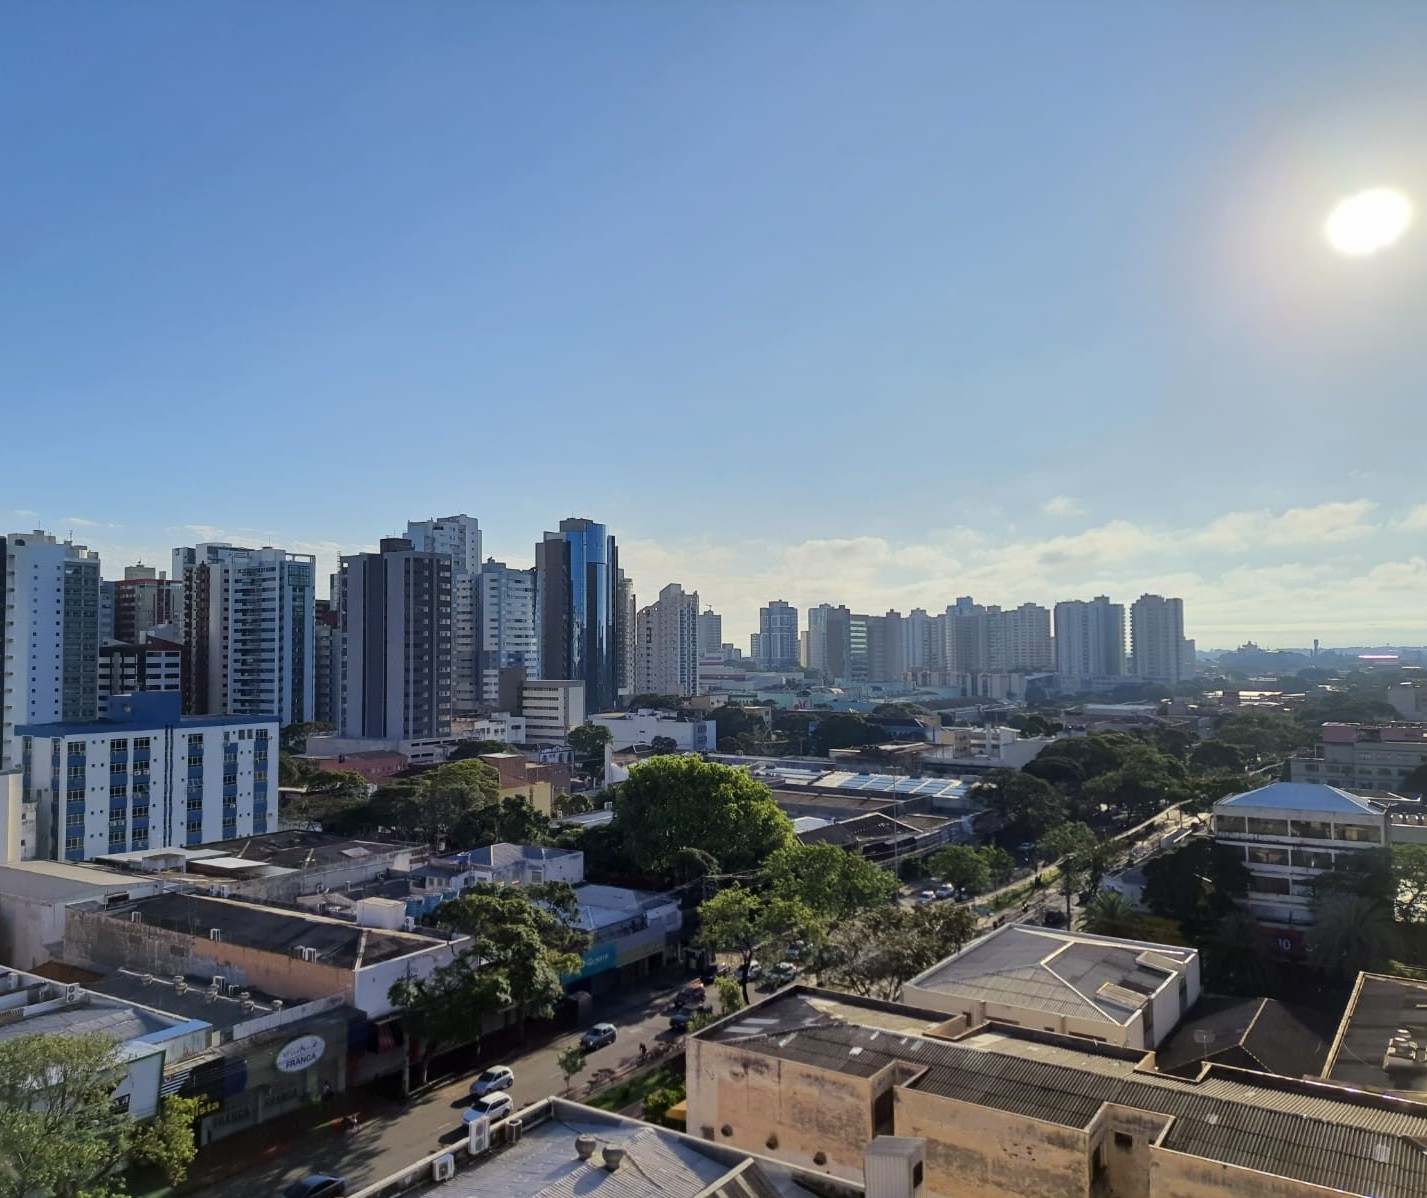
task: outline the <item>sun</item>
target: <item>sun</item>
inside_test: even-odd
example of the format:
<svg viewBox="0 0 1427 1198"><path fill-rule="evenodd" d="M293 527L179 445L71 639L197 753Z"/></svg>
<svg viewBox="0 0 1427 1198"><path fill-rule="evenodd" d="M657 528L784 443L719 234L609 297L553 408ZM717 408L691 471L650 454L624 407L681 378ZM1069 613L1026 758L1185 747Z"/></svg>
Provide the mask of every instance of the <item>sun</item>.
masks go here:
<svg viewBox="0 0 1427 1198"><path fill-rule="evenodd" d="M1400 239L1410 225L1413 213L1411 203L1403 193L1393 188L1379 187L1362 191L1344 198L1329 213L1324 226L1324 233L1330 245L1341 254L1355 257L1372 255L1391 246Z"/></svg>

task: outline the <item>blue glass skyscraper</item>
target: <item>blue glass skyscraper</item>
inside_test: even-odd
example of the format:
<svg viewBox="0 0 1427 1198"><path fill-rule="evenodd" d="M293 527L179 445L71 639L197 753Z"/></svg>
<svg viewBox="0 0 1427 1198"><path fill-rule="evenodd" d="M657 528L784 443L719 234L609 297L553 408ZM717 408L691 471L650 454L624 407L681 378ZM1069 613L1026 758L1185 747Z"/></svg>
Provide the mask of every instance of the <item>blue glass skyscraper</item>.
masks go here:
<svg viewBox="0 0 1427 1198"><path fill-rule="evenodd" d="M619 565L616 542L605 526L583 518L562 519L558 532L547 532L536 548L537 599L542 675L548 679L573 679L585 682L585 710L592 713L610 709L617 703L621 614L618 602Z"/></svg>

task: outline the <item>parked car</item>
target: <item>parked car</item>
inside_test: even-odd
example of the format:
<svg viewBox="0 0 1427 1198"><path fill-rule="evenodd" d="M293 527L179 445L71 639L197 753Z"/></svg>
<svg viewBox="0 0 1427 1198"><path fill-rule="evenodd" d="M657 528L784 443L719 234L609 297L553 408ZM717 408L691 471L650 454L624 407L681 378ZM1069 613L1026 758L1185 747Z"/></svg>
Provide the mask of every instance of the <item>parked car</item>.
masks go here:
<svg viewBox="0 0 1427 1198"><path fill-rule="evenodd" d="M470 1090L471 1095L478 1098L494 1092L513 1088L514 1078L512 1070L505 1066L494 1066L485 1070L471 1083Z"/></svg>
<svg viewBox="0 0 1427 1198"><path fill-rule="evenodd" d="M919 904L924 904L934 902L937 898L935 891L929 889L919 892L916 896L915 901Z"/></svg>
<svg viewBox="0 0 1427 1198"><path fill-rule="evenodd" d="M1042 920L1044 926L1057 928L1064 927L1066 923L1065 913L1057 908L1047 908L1044 912Z"/></svg>
<svg viewBox="0 0 1427 1198"><path fill-rule="evenodd" d="M798 973L797 967L789 962L782 962L772 967L768 972L767 980L774 989L787 985L793 981Z"/></svg>
<svg viewBox="0 0 1427 1198"><path fill-rule="evenodd" d="M809 946L803 940L798 940L787 946L785 950L785 959L794 962L803 960L809 954Z"/></svg>
<svg viewBox="0 0 1427 1198"><path fill-rule="evenodd" d="M750 962L747 968L745 977L745 967L741 966L738 969L735 976L740 983L745 982L754 981L762 974L762 965L755 959Z"/></svg>
<svg viewBox="0 0 1427 1198"><path fill-rule="evenodd" d="M954 899L956 896L956 887L949 885L942 885L935 889L934 894L936 899L941 900Z"/></svg>
<svg viewBox="0 0 1427 1198"><path fill-rule="evenodd" d="M513 1113L513 1099L508 1093L495 1092L476 1099L463 1114L463 1123L469 1124L482 1117L488 1118L492 1123L505 1118Z"/></svg>
<svg viewBox="0 0 1427 1198"><path fill-rule="evenodd" d="M705 989L703 983L691 983L682 987L675 997L675 1001L678 1005L686 1007L699 1007L705 1002Z"/></svg>
<svg viewBox="0 0 1427 1198"><path fill-rule="evenodd" d="M670 1029L681 1034L688 1031L696 1014L712 1014L712 1006L705 1005L692 1008L682 1008L671 1016L669 1022Z"/></svg>
<svg viewBox="0 0 1427 1198"><path fill-rule="evenodd" d="M346 1180L339 1176L320 1174L312 1174L288 1186L283 1192L283 1198L340 1198L346 1194Z"/></svg>
<svg viewBox="0 0 1427 1198"><path fill-rule="evenodd" d="M579 1047L586 1052L590 1052L615 1042L617 1035L616 1028L610 1023L598 1023L593 1026L582 1035L579 1042Z"/></svg>

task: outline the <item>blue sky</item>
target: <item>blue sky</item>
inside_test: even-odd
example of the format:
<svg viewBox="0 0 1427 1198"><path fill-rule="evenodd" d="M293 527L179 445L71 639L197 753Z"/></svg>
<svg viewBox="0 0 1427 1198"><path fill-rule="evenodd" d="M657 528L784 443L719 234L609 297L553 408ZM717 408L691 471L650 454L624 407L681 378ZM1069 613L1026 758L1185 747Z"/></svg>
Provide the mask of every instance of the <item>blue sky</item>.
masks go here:
<svg viewBox="0 0 1427 1198"><path fill-rule="evenodd" d="M76 533L118 567L209 533L334 554L370 545L411 518L465 511L481 517L490 553L526 562L541 531L569 513L604 519L618 533L642 598L672 580L699 589L741 639L768 597L878 609L942 606L960 593L1001 604L1153 589L1185 596L1188 631L1203 644L1425 640L1427 226L1375 259L1342 260L1323 246L1321 219L1340 195L1385 182L1427 206L1427 8L1419 3L793 3L150 3L13 5L0 9L0 521Z"/></svg>

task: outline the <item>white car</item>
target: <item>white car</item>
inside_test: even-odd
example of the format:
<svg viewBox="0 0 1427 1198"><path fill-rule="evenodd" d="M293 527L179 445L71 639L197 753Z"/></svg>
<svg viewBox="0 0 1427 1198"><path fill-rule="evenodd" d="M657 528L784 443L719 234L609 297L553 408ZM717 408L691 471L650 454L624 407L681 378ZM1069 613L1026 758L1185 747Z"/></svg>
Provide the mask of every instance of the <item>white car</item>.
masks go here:
<svg viewBox="0 0 1427 1198"><path fill-rule="evenodd" d="M482 1117L488 1118L492 1123L506 1118L513 1113L513 1100L509 1094L502 1092L495 1092L476 1099L463 1115L463 1123L469 1124Z"/></svg>
<svg viewBox="0 0 1427 1198"><path fill-rule="evenodd" d="M915 901L919 904L926 904L936 901L936 893L932 890L923 890L917 894Z"/></svg>
<svg viewBox="0 0 1427 1198"><path fill-rule="evenodd" d="M479 1098L498 1091L512 1089L514 1084L514 1076L512 1070L505 1066L494 1066L485 1070L471 1083L470 1092L474 1098Z"/></svg>

